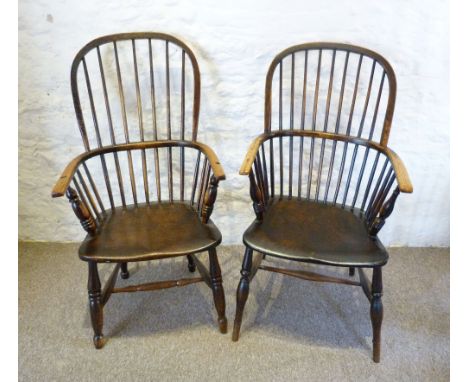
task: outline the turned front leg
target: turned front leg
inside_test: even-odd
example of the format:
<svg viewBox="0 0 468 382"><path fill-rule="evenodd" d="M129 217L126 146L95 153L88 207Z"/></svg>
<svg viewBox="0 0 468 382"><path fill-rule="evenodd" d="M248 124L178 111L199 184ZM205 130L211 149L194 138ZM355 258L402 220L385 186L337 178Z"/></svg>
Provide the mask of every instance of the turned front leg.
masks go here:
<svg viewBox="0 0 468 382"><path fill-rule="evenodd" d="M88 292L90 313L92 326L94 331L94 344L96 349L100 349L104 344L102 331L103 325L103 309L101 295L101 285L98 273L97 263L93 262L88 262L89 273L88 282Z"/></svg>
<svg viewBox="0 0 468 382"><path fill-rule="evenodd" d="M383 305L381 300L382 294L382 271L381 267L376 267L373 271L372 283L371 306L370 312L372 324L373 332L373 359L376 363L380 362L381 333L381 328L383 317Z"/></svg>
<svg viewBox="0 0 468 382"><path fill-rule="evenodd" d="M243 311L248 297L249 291L249 286L250 276L252 265L252 256L253 250L247 247L245 253L242 266L241 274L241 278L238 286L237 293L237 299L236 312L232 338L233 341L237 341L239 338L240 329L242 321Z"/></svg>
<svg viewBox="0 0 468 382"><path fill-rule="evenodd" d="M218 321L220 332L224 334L227 332L227 320L225 316L225 296L223 287L222 282L222 278L221 271L218 260L216 249L214 248L209 250L210 271L211 283L215 305L218 315Z"/></svg>

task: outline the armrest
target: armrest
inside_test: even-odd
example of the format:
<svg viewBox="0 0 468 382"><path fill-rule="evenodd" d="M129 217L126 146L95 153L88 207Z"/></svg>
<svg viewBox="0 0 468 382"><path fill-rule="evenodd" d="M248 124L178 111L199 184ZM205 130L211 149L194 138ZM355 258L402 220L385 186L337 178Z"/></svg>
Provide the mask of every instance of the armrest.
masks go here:
<svg viewBox="0 0 468 382"><path fill-rule="evenodd" d="M271 134L265 133L256 137L252 142L248 150L240 169L239 174L242 175L249 175L252 168L253 162L254 162L259 149L262 143L271 136Z"/></svg>
<svg viewBox="0 0 468 382"><path fill-rule="evenodd" d="M107 146L89 151L81 154L70 161L63 171L62 174L54 186L52 192L52 197L60 197L64 195L79 165L88 159L96 156L113 152L164 147L189 147L197 149L203 153L209 162L213 172L213 175L217 182L225 179L225 173L214 151L208 146L202 143L191 141L171 141L151 141L122 144L111 146Z"/></svg>
<svg viewBox="0 0 468 382"><path fill-rule="evenodd" d="M263 142L270 138L278 136L295 136L314 137L355 143L376 149L386 155L389 159L394 170L400 191L404 193L413 193L413 187L407 171L401 159L394 151L375 142L362 139L355 137L318 131L306 131L284 130L282 131L274 131L270 133L265 133L258 136L252 142L245 157L239 172L240 175L247 175L250 173L254 161L259 149Z"/></svg>
<svg viewBox="0 0 468 382"><path fill-rule="evenodd" d="M398 155L394 151L387 147L379 149L384 153L389 159L392 165L400 191L404 193L413 193L413 187L407 171L402 161Z"/></svg>

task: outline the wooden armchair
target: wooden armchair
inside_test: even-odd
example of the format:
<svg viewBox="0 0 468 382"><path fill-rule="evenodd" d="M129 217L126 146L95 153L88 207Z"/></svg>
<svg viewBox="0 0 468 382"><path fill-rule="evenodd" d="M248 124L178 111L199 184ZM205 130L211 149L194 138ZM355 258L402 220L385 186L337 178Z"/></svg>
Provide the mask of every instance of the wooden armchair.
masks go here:
<svg viewBox="0 0 468 382"><path fill-rule="evenodd" d="M256 218L244 234L243 240L246 247L237 294L237 305L232 340L238 341L244 307L249 293L249 285L258 269L280 273L306 280L361 286L371 305L370 312L373 330L373 360L378 363L380 358L380 333L383 316L382 293L382 267L387 263L388 255L377 235L390 215L400 192L412 193L412 186L404 166L398 156L387 147L396 97L396 79L390 64L379 54L360 47L334 43L309 43L288 48L275 57L268 71L266 80L264 132L251 145L240 170L240 174L249 176L251 197ZM349 268L350 279L300 270L276 268L261 263L267 255L294 261ZM371 283L366 276L364 268L371 268L373 272ZM253 259L253 250L260 252L259 256ZM356 267L359 275L358 280L354 278Z"/></svg>
<svg viewBox="0 0 468 382"><path fill-rule="evenodd" d="M88 291L95 348L103 347L103 309L112 293L146 291L187 285L203 281L212 289L220 331L226 334L225 300L216 248L221 243L221 234L210 218L216 198L218 183L226 177L214 152L207 146L196 141L200 101L200 77L198 65L193 53L183 42L169 35L158 33L129 33L106 36L91 41L76 56L71 69L71 81L73 100L85 151L68 164L51 192L53 197L67 196L87 235L79 249L79 257L89 264ZM187 256L189 272L194 272L197 268L201 276L189 278L115 287L119 269L124 280L129 277L128 262L158 260L176 256ZM98 263L116 263L115 267L105 286L101 288ZM209 269L205 267L195 254L205 251L209 252Z"/></svg>

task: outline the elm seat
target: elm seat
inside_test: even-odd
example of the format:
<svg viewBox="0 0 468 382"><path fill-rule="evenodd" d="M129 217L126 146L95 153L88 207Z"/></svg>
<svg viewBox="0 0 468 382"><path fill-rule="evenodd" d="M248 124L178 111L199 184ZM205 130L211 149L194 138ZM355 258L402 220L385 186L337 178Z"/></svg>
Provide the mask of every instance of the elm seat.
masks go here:
<svg viewBox="0 0 468 382"><path fill-rule="evenodd" d="M195 209L188 204L183 202L142 204L116 208L114 211L106 210L107 215L95 236L88 235L79 248L79 257L86 261L108 262L135 261L142 261L154 259L202 252L218 245L221 241L222 237L220 232L210 220L206 225L202 223Z"/></svg>
<svg viewBox="0 0 468 382"><path fill-rule="evenodd" d="M282 197L273 199L263 217L263 222L255 220L246 231L244 235L244 243L248 246L257 251L271 255L300 261L339 266L355 267L368 266L372 267L384 265L388 259L388 254L378 239L371 238L368 234L364 221L358 216L349 210L322 203L318 203L303 199Z"/></svg>

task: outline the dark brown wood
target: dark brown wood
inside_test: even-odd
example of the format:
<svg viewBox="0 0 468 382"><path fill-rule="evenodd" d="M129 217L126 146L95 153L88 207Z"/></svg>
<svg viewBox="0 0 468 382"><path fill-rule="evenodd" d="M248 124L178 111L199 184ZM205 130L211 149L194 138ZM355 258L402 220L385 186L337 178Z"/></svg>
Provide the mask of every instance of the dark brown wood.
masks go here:
<svg viewBox="0 0 468 382"><path fill-rule="evenodd" d="M262 220L263 216L264 205L263 205L262 201L261 192L255 181L254 173L252 171L249 173L250 183L250 195L253 202L253 208L257 217L258 220Z"/></svg>
<svg viewBox="0 0 468 382"><path fill-rule="evenodd" d="M180 287L189 285L195 283L202 282L204 278L200 277L195 278L184 278L177 280L168 280L148 283L137 285L132 285L124 287L118 288L113 288L112 293L137 292L144 291L148 291L164 289L175 287Z"/></svg>
<svg viewBox="0 0 468 382"><path fill-rule="evenodd" d="M128 124L124 91L123 90L122 78L119 60L118 50L116 40L113 43L114 50L114 54L116 66L116 71L118 82L120 104L122 121L124 129L125 141L128 144L130 141ZM133 161L132 155L131 151L127 151L127 156L129 172L133 201L135 204L138 203L137 199L135 179ZM73 79L72 81L72 87L73 85Z"/></svg>
<svg viewBox="0 0 468 382"><path fill-rule="evenodd" d="M371 267L385 264L388 259L388 254L378 238L370 237L366 226L359 214L353 212L349 209L342 209L331 204L317 203L295 197L291 199L275 197L269 204L263 215L263 220L254 220L244 233L243 242L254 250L269 255L291 260L344 267Z"/></svg>
<svg viewBox="0 0 468 382"><path fill-rule="evenodd" d="M102 307L106 304L109 299L111 295L116 282L119 271L120 267L121 268L122 264L116 264L113 271L110 276L105 285L102 292Z"/></svg>
<svg viewBox="0 0 468 382"><path fill-rule="evenodd" d="M91 215L89 211L79 198L76 192L73 188L69 187L67 189L67 196L72 206L73 210L80 221L83 228L86 232L91 235L95 235L97 227L94 219Z"/></svg>
<svg viewBox="0 0 468 382"><path fill-rule="evenodd" d="M203 223L207 223L209 221L211 214L213 210L214 204L216 200L217 194L218 182L216 178L217 177L212 176L210 180L209 189L205 196L202 211L202 221Z"/></svg>
<svg viewBox="0 0 468 382"><path fill-rule="evenodd" d="M84 192L84 195L86 195L86 199L91 207L95 217L98 219L100 218L100 214L97 208L96 204L92 195L89 189L88 188L86 183L79 169L77 171L77 176Z"/></svg>
<svg viewBox="0 0 468 382"><path fill-rule="evenodd" d="M358 268L358 271L360 283L364 293L370 302L372 297L371 294L371 284L369 281L362 268Z"/></svg>
<svg viewBox="0 0 468 382"><path fill-rule="evenodd" d="M373 359L376 363L380 362L381 333L381 328L383 317L383 305L381 300L382 294L382 271L381 267L377 267L373 269L372 284L372 293L370 313L372 323L373 333Z"/></svg>
<svg viewBox="0 0 468 382"><path fill-rule="evenodd" d="M385 203L380 210L378 215L373 222L369 229L369 234L372 236L376 236L377 234L382 228L386 220L390 215L393 211L396 200L400 192L400 191L397 187L389 199Z"/></svg>
<svg viewBox="0 0 468 382"><path fill-rule="evenodd" d="M195 272L196 268L196 267L193 256L191 255L187 255L188 265L188 269L191 273Z"/></svg>
<svg viewBox="0 0 468 382"><path fill-rule="evenodd" d="M145 139L144 135L143 116L141 96L139 76L138 71L137 56L136 52L135 39L132 39L132 48L134 69L135 87L137 105L138 123L139 127L140 141L144 141ZM145 197L146 203L149 203L148 171L147 168L146 151L141 149L142 163L142 167Z"/></svg>
<svg viewBox="0 0 468 382"><path fill-rule="evenodd" d="M194 54L190 48L183 42L173 36L167 34L154 32L138 32L136 33L124 33L105 36L96 39L90 42L81 49L77 54L72 65L71 76L72 92L76 114L79 124L80 130L86 150L91 149L93 145L90 141L86 129L86 122L83 114L79 90L78 79L77 74L83 66L83 60L94 50L100 50L109 45L119 46L119 53L124 53L126 41L139 41L148 42L150 49L150 64L152 73L154 66L152 41L162 41L177 49L183 53L183 63L191 69L191 75L193 79L193 87L192 91L193 95L192 120L190 138L192 140L196 140L197 136L200 105L200 73L198 63ZM159 64L163 67L165 60L163 58ZM119 63L119 71L124 69ZM151 84L155 85L154 80Z"/></svg>
<svg viewBox="0 0 468 382"><path fill-rule="evenodd" d="M90 313L92 326L94 331L94 336L93 341L96 349L102 348L104 344L103 331L102 333L103 325L103 305L101 297L101 285L98 272L97 263L93 262L88 262L88 293Z"/></svg>
<svg viewBox="0 0 468 382"><path fill-rule="evenodd" d="M249 292L250 274L252 266L252 255L253 251L248 247L246 247L245 253L242 265L241 278L237 290L237 299L235 319L234 324L232 336L232 341L238 341L244 308L248 297Z"/></svg>
<svg viewBox="0 0 468 382"><path fill-rule="evenodd" d="M283 130L281 131L273 131L270 133L265 133L258 136L251 144L245 157L239 173L242 175L247 175L249 174L260 146L266 141L272 139L291 136L301 136L313 138L321 138L351 143L369 148L381 153L391 164L396 175L399 188L402 193L411 193L413 189L409 176L403 163L396 153L389 148L372 141L365 140L361 138L339 134L329 133L318 131Z"/></svg>
<svg viewBox="0 0 468 382"><path fill-rule="evenodd" d="M106 146L100 149L91 150L76 157L69 163L56 183L52 191L52 197L59 197L64 195L79 165L87 160L99 155L108 153L155 148L178 147L193 148L197 150L206 157L209 162L214 175L219 181L225 179L224 171L215 153L207 146L199 142L191 141L145 141L126 144L121 144L113 146Z"/></svg>
<svg viewBox="0 0 468 382"><path fill-rule="evenodd" d="M251 281L255 276L257 272L260 267L265 255L259 253L255 258L253 258L251 271L250 273L249 280Z"/></svg>
<svg viewBox="0 0 468 382"><path fill-rule="evenodd" d="M52 197L67 196L77 217L87 234L78 251L80 258L89 264L88 291L95 346L100 349L104 344L102 331L103 321L102 309L113 293L147 291L187 285L203 281L212 289L220 331L226 332L225 304L221 273L215 249L221 242L221 234L210 218L214 208L219 182L225 179L225 174L217 157L209 147L196 141L197 137L200 102L200 73L197 61L189 47L177 38L163 33L142 32L110 35L93 40L80 50L73 61L71 72L71 83L74 106L85 151L69 163L52 191ZM162 259L185 255L189 262L189 271L199 270L201 277L159 281L145 284L115 287L119 271L123 279L129 278L128 263ZM99 263L114 263L115 267L102 291L97 268ZM209 251L210 263L209 272L198 260L194 254ZM174 75L180 76L180 95L173 91ZM176 109L180 111L180 130L172 115ZM141 54L145 46L150 57ZM151 107L146 108L143 104L150 100ZM186 108L186 102L193 102L192 107ZM112 190L112 184L118 184L118 189ZM149 76L149 84L142 80ZM196 159L196 166L188 162Z"/></svg>
<svg viewBox="0 0 468 382"><path fill-rule="evenodd" d="M281 66L285 58L301 51L318 51L317 79L315 83L316 87L316 95L318 95L318 91L321 74L322 53L327 51L338 52L343 52L373 60L374 63L380 67L385 74L388 81L388 103L385 111L384 122L380 140L380 144L385 147L387 146L395 104L396 94L396 79L393 69L387 60L379 54L369 49L348 44L329 42L315 42L311 43L306 43L289 47L278 54L273 60L268 70L267 74L265 90L265 112L264 131L270 133L272 124L271 121L272 117L271 112L272 86L273 78L278 67L281 72ZM316 114L318 97L315 97L312 129L315 130ZM359 73L361 66L359 63Z"/></svg>
<svg viewBox="0 0 468 382"><path fill-rule="evenodd" d="M227 333L227 320L225 316L225 297L222 282L221 269L219 265L216 249L212 247L209 251L210 271L211 283L214 299L215 306L218 314L218 323L220 332L224 334Z"/></svg>
<svg viewBox="0 0 468 382"><path fill-rule="evenodd" d="M263 265L258 268L260 269L272 272L279 273L298 278L305 280L319 282L325 282L358 286L360 286L360 283L346 279L324 275L317 273L308 271L296 270L284 269L273 267Z"/></svg>
<svg viewBox="0 0 468 382"><path fill-rule="evenodd" d="M201 221L197 211L188 204L180 202L149 203L143 203L138 206L117 207L114 211L107 210L108 217L99 225L99 233L93 236L88 235L82 243L79 249L79 255L82 260L88 261L120 263L124 262L145 261L181 256L203 252L217 246L221 241L221 234L213 222L205 224Z"/></svg>
<svg viewBox="0 0 468 382"><path fill-rule="evenodd" d="M212 288L212 285L210 273L205 266L196 255L192 255L192 258L195 265L205 284Z"/></svg>
<svg viewBox="0 0 468 382"><path fill-rule="evenodd" d="M382 267L388 262L388 253L376 235L392 212L399 192L411 193L413 188L402 161L387 146L395 103L396 89L395 75L389 63L379 54L364 48L338 43L308 43L288 48L275 57L268 70L265 88L265 115L264 132L252 142L240 170L240 174L249 176L251 197L256 218L243 234L243 241L246 247L237 294L237 306L232 340L238 340L245 305L249 291L249 284L258 269L316 282L328 282L361 287L371 304L371 318L373 330L373 360L378 363L380 356L380 331L383 314L381 299L382 281ZM350 278L336 277L309 271L272 267L261 262L267 255L291 261L348 268ZM295 72L303 70L302 99L300 114L300 127L295 128ZM289 129L283 128L283 104L289 106ZM282 75L290 69L292 81L285 86ZM364 268L374 269L372 283L366 278ZM307 108L307 90L312 87L313 103ZM283 140L289 142L288 158L283 158ZM279 100L278 111L272 109L273 93ZM304 67L296 58L300 52L304 52ZM306 126L307 109L311 115L312 126ZM252 257L253 250L262 253L253 262ZM283 190L287 176L287 198ZM274 180L275 173L280 175L278 185ZM359 282L354 277L356 267L359 274ZM269 162L264 150L269 147ZM308 169L308 175L303 177L303 169ZM309 153L303 154L306 147L310 147ZM309 59L315 52L317 59ZM315 74L308 76L307 70ZM297 145L299 154L294 152Z"/></svg>
<svg viewBox="0 0 468 382"><path fill-rule="evenodd" d="M129 278L128 263L124 262L125 263L121 263L121 278L123 279L127 279Z"/></svg>

